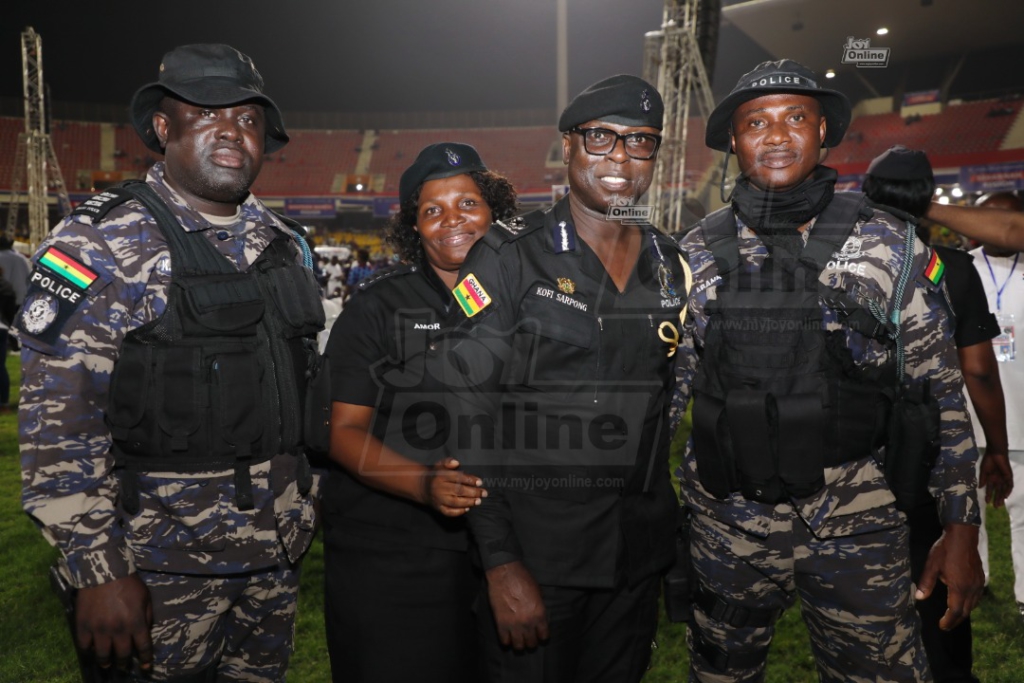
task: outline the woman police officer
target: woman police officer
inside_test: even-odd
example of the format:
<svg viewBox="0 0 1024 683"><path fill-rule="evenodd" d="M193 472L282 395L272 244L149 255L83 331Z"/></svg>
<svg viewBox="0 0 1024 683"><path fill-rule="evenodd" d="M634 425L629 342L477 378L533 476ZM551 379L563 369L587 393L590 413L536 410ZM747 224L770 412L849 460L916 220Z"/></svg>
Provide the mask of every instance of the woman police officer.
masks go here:
<svg viewBox="0 0 1024 683"><path fill-rule="evenodd" d="M487 231L494 219L510 218L516 208L516 193L507 179L486 169L474 147L451 142L428 145L400 178L400 210L388 226L388 238L405 264L364 280L332 330L326 351L332 365L331 458L341 467L332 473L325 494L325 614L333 678L337 681L477 681L476 633L470 607L479 585L467 552L467 534L462 516L487 495L479 478L458 471L458 461L444 457L443 436L449 427L442 407L440 373L430 367L439 361L433 341L445 332L443 323L454 302L451 292L467 252Z"/></svg>

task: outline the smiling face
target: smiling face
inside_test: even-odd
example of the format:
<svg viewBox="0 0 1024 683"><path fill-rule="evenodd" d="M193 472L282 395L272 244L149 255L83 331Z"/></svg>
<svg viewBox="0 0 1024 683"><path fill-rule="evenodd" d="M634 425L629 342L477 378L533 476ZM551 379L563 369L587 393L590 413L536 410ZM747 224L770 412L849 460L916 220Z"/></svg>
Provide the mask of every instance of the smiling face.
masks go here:
<svg viewBox="0 0 1024 683"><path fill-rule="evenodd" d="M470 248L486 233L492 222L492 213L474 179L468 173L427 181L421 185L417 205L417 220L415 228L419 234L427 260L445 283L454 287L458 272Z"/></svg>
<svg viewBox="0 0 1024 683"><path fill-rule="evenodd" d="M740 170L754 186L762 190L786 190L798 185L811 175L819 160L819 151L825 136L826 123L817 100L808 96L790 93L780 93L762 96L739 105L732 115L731 143L738 160Z"/></svg>
<svg viewBox="0 0 1024 683"><path fill-rule="evenodd" d="M592 155L585 150L583 134L571 132L563 134L563 162L568 165L568 178L571 201L586 212L603 217L607 215L610 205L635 204L649 187L653 177L656 157L646 160L640 160L630 157L626 152L623 140L617 140L613 149L605 155ZM621 135L635 133L661 134L658 128L621 125L599 120L593 120L580 124L578 128L605 128Z"/></svg>
<svg viewBox="0 0 1024 683"><path fill-rule="evenodd" d="M154 132L165 151L165 179L194 209L214 215L232 215L247 195L261 168L264 153L265 121L263 106L253 103L219 107L203 107L166 97L153 117Z"/></svg>

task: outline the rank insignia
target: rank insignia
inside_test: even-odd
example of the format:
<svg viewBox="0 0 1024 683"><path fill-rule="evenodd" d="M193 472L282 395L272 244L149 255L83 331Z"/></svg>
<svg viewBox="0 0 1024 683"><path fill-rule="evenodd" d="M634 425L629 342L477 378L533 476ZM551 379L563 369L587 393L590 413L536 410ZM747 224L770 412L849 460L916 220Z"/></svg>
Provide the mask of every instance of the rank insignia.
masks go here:
<svg viewBox="0 0 1024 683"><path fill-rule="evenodd" d="M506 221L497 220L496 222L512 234L517 234L526 227L526 222L520 217L516 217Z"/></svg>
<svg viewBox="0 0 1024 683"><path fill-rule="evenodd" d="M472 317L492 303L492 299L486 292L473 273L464 278L452 291L453 295L468 318Z"/></svg>
<svg viewBox="0 0 1024 683"><path fill-rule="evenodd" d="M555 252L560 253L576 250L576 239L574 227L565 221L561 221L555 226L553 226L553 239Z"/></svg>
<svg viewBox="0 0 1024 683"><path fill-rule="evenodd" d="M567 278L557 278L557 285L559 290L566 294L570 294L570 295L575 293L575 283L571 279Z"/></svg>

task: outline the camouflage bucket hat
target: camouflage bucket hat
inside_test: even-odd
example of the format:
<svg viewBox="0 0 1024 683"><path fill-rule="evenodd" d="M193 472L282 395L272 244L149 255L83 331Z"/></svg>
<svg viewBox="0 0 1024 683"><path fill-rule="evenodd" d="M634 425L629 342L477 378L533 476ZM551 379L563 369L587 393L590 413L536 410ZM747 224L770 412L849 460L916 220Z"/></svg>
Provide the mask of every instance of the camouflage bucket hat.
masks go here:
<svg viewBox="0 0 1024 683"><path fill-rule="evenodd" d="M832 148L840 143L851 121L852 107L847 97L841 92L819 86L814 72L801 64L789 59L763 62L741 77L730 94L723 99L708 118L704 140L709 148L721 151L730 151L730 131L732 115L741 104L765 95L780 93L792 93L813 97L820 103L827 123L825 139L822 146Z"/></svg>
<svg viewBox="0 0 1024 683"><path fill-rule="evenodd" d="M258 102L264 106L266 121L265 152L270 153L281 148L290 140L284 128L281 112L273 101L263 93L263 80L250 58L232 47L221 44L197 44L178 47L165 54L160 66L158 81L142 86L134 95L129 108L133 126L149 149L158 153L163 152L152 125L152 118L164 96L171 95L198 106L222 107L249 101Z"/></svg>

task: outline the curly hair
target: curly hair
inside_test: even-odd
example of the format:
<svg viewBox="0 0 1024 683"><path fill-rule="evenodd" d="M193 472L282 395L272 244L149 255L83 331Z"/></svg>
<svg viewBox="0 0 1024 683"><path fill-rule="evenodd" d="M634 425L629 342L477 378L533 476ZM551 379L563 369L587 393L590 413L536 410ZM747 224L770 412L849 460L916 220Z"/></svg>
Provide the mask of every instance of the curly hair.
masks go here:
<svg viewBox="0 0 1024 683"><path fill-rule="evenodd" d="M385 240L396 252L402 261L421 265L425 263L426 257L419 234L415 229L417 219L418 203L421 186L415 190L410 198L401 204L399 212L390 219L385 229ZM480 191L483 199L491 210L493 220L505 220L515 215L517 207L517 194L510 181L503 176L492 171L472 171L467 174L473 179Z"/></svg>

